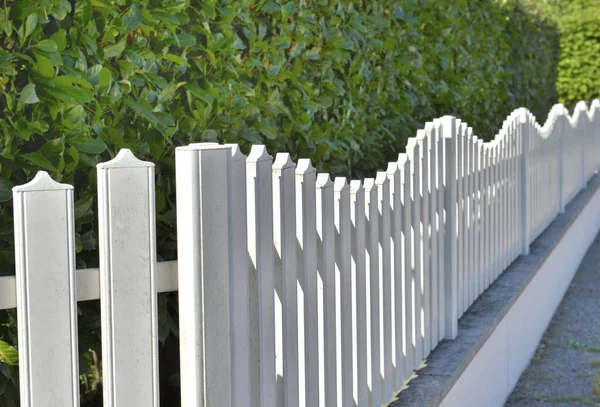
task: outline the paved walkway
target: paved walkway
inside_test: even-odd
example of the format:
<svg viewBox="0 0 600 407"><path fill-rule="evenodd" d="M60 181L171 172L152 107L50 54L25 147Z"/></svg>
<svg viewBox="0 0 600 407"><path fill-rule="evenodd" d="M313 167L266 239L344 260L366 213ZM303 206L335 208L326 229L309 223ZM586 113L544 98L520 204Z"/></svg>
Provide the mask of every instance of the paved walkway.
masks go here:
<svg viewBox="0 0 600 407"><path fill-rule="evenodd" d="M505 407L533 407L600 406L600 236L598 234L588 251L543 338L528 369L523 373L516 387L506 403Z"/></svg>

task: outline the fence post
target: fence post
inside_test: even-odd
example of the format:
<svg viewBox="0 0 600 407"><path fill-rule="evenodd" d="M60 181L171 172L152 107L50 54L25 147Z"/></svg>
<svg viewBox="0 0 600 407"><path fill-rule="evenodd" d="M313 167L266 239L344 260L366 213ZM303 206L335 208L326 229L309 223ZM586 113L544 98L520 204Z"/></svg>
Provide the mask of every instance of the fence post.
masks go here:
<svg viewBox="0 0 600 407"><path fill-rule="evenodd" d="M458 282L456 235L457 197L456 193L457 175L456 145L457 141L456 128L456 119L451 116L444 116L440 121L440 127L443 140L443 146L444 172L443 177L444 199L444 210L445 226L443 221L442 223L444 238L444 275L445 287L444 300L445 312L444 316L445 322L445 339L456 339L458 332Z"/></svg>
<svg viewBox="0 0 600 407"><path fill-rule="evenodd" d="M531 128L526 111L523 109L518 116L519 136L521 140L520 175L520 208L521 246L521 255L529 255L529 235L528 216L529 190L529 156L530 132Z"/></svg>
<svg viewBox="0 0 600 407"><path fill-rule="evenodd" d="M558 209L559 213L564 213L565 209L564 200L563 174L564 158L564 150L563 143L566 127L568 124L567 118L565 114L565 110L564 107L561 111L560 116L557 118L559 125L558 129L555 132L557 139L557 149L558 171Z"/></svg>
<svg viewBox="0 0 600 407"><path fill-rule="evenodd" d="M75 275L75 248L73 186L54 182L46 172L40 170L30 183L13 188L18 329L20 394L22 407L53 406L75 407L80 405L79 392L77 310L77 298Z"/></svg>
<svg viewBox="0 0 600 407"><path fill-rule="evenodd" d="M212 405L231 406L231 373L229 275L230 262L229 231L229 186L230 149L224 146L208 145L177 147L176 154L177 235L178 245L179 309L181 361L181 383L182 407L208 406Z"/></svg>
<svg viewBox="0 0 600 407"><path fill-rule="evenodd" d="M113 160L98 164L98 222L100 261L100 290L102 325L104 405L114 407L136 405L159 406L157 298L155 266L156 262L156 245L154 163L140 161L127 149L122 149Z"/></svg>

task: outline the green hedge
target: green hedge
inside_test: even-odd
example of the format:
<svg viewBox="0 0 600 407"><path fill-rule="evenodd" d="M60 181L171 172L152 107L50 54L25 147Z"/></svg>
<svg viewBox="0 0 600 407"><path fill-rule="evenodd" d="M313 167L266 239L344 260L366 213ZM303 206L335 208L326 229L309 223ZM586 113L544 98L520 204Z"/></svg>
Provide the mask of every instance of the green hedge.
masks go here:
<svg viewBox="0 0 600 407"><path fill-rule="evenodd" d="M561 37L561 53L557 86L560 102L572 108L580 100L590 100L600 97L600 3L595 2L595 6L579 9L560 21Z"/></svg>
<svg viewBox="0 0 600 407"><path fill-rule="evenodd" d="M176 255L174 197L174 146L211 139L240 143L246 152L251 143L265 143L271 153L288 150L294 157L310 157L319 170L356 177L370 176L403 149L407 138L426 121L445 114L456 114L473 126L476 134L490 138L513 109L525 105L543 118L556 99L555 89L558 40L556 28L537 14L514 4L489 0L306 0L301 2L253 0L139 0L5 0L0 11L0 248L1 273L13 273L13 253L11 187L28 181L40 168L49 171L54 179L75 185L77 264L78 268L97 266L95 164L112 158L121 147L131 148L138 157L156 162L159 259L172 259ZM97 304L80 304L83 314L79 327L86 343L80 349L98 348ZM161 297L161 341L175 331L173 298ZM0 335L13 344L14 323L0 328Z"/></svg>

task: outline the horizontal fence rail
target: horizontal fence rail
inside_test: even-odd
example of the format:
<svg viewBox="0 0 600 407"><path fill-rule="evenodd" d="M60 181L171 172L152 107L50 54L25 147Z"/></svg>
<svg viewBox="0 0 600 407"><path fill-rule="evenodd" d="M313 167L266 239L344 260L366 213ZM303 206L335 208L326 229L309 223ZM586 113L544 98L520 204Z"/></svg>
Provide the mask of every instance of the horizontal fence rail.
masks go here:
<svg viewBox="0 0 600 407"><path fill-rule="evenodd" d="M600 101L594 100L589 108L580 101L571 117L562 105L554 106L542 127L526 108L514 110L491 143L477 138L467 124L447 115L428 124L407 142L406 151L373 178L350 181L318 173L307 158L294 163L286 152L271 156L264 146L253 146L247 158L235 144L202 143L176 148L178 261L156 263L154 165L137 159L124 149L112 160L98 165L100 269L75 270L73 187L55 182L42 171L30 183L14 188L16 276L0 277L0 309L18 308L21 406L79 406L77 318L76 301L100 299L102 315L104 406L158 406L157 292L179 291L182 407L193 406L337 406L374 407L390 400L442 339L455 339L459 318L519 255L528 254L529 246L600 168Z"/></svg>

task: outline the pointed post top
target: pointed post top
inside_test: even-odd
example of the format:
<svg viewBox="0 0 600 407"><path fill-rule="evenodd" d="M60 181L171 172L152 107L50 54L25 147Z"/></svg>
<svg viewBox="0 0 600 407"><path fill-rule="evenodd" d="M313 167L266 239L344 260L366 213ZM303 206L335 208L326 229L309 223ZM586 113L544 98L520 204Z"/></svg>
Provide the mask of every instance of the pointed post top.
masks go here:
<svg viewBox="0 0 600 407"><path fill-rule="evenodd" d="M316 170L312 165L310 159L299 159L298 162L296 169L296 174L299 175L304 175L316 172Z"/></svg>
<svg viewBox="0 0 600 407"><path fill-rule="evenodd" d="M329 188L333 186L333 182L332 182L329 174L327 173L320 173L317 175L316 184L316 188L320 189Z"/></svg>
<svg viewBox="0 0 600 407"><path fill-rule="evenodd" d="M388 175L389 176L393 176L399 172L399 163L397 162L389 162L387 167L386 172Z"/></svg>
<svg viewBox="0 0 600 407"><path fill-rule="evenodd" d="M118 154L111 160L106 162L97 164L97 169L114 168L119 168L150 167L154 167L154 163L144 161L140 160L134 156L131 150L125 148L120 150Z"/></svg>
<svg viewBox="0 0 600 407"><path fill-rule="evenodd" d="M59 182L54 181L46 171L38 171L34 178L29 182L19 186L12 187L13 193L24 192L38 191L59 190L72 190L73 186L72 185L57 183Z"/></svg>
<svg viewBox="0 0 600 407"><path fill-rule="evenodd" d="M296 167L296 164L291 160L290 155L289 153L277 153L275 160L273 164L273 170L283 170L288 168L292 168Z"/></svg>
<svg viewBox="0 0 600 407"><path fill-rule="evenodd" d="M375 179L373 178L367 178L365 179L364 180L364 188L365 192L369 193L370 192L377 189L377 185L375 183Z"/></svg>
<svg viewBox="0 0 600 407"><path fill-rule="evenodd" d="M352 194L356 194L360 193L365 190L364 189L360 180L351 180L350 185L350 190Z"/></svg>
<svg viewBox="0 0 600 407"><path fill-rule="evenodd" d="M244 161L246 160L246 156L242 153L240 148L238 144L234 143L226 143L225 146L231 148L231 152L232 162Z"/></svg>
<svg viewBox="0 0 600 407"><path fill-rule="evenodd" d="M337 192L342 192L350 188L347 182L346 177L336 177L334 181L334 191Z"/></svg>
<svg viewBox="0 0 600 407"><path fill-rule="evenodd" d="M257 163L265 161L272 161L273 158L268 152L265 145L253 145L251 149L250 153L247 159L247 163Z"/></svg>
<svg viewBox="0 0 600 407"><path fill-rule="evenodd" d="M387 173L382 171L377 172L375 182L375 183L377 186L381 186L387 183L389 183L389 180L387 176Z"/></svg>

